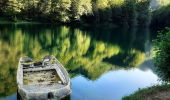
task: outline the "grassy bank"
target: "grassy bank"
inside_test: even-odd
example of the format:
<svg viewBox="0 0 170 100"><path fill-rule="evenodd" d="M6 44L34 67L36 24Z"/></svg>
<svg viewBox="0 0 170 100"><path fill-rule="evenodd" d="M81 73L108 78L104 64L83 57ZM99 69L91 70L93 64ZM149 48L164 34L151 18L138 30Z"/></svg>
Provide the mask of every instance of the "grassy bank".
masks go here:
<svg viewBox="0 0 170 100"><path fill-rule="evenodd" d="M168 100L170 99L170 95L167 94L170 94L170 85L166 84L163 85L158 85L142 89L140 89L136 92L135 93L128 96L123 97L123 100L165 100L169 99Z"/></svg>

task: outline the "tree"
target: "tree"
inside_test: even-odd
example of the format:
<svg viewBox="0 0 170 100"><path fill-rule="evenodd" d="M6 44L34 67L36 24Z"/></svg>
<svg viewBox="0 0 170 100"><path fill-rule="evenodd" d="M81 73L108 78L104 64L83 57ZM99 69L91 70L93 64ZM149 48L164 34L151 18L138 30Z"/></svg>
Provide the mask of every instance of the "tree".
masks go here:
<svg viewBox="0 0 170 100"><path fill-rule="evenodd" d="M157 70L159 76L161 77L163 81L170 81L170 61L169 63L170 57L170 50L169 52L170 48L170 31L169 29L165 31L158 35L158 37L155 41L154 39L154 51L155 53L154 62L156 66L156 70Z"/></svg>
<svg viewBox="0 0 170 100"><path fill-rule="evenodd" d="M69 0L51 0L52 4L51 2L51 16L53 20L56 20L60 22L67 22L71 19L69 19L69 14L71 5L71 1Z"/></svg>
<svg viewBox="0 0 170 100"><path fill-rule="evenodd" d="M0 0L0 13L2 16L3 13L3 9L5 8L4 4L5 5L7 1L5 0Z"/></svg>
<svg viewBox="0 0 170 100"><path fill-rule="evenodd" d="M40 14L36 17L44 19L48 19L49 16L51 11L51 0L39 0L39 2L37 4L37 11L38 13L36 14Z"/></svg>
<svg viewBox="0 0 170 100"><path fill-rule="evenodd" d="M39 12L37 8L37 6L39 2L39 0L22 0L23 7L22 12L23 15L25 15L24 18L27 19L33 19L37 17L38 16L40 15L38 15L39 13Z"/></svg>
<svg viewBox="0 0 170 100"><path fill-rule="evenodd" d="M98 19L100 20L98 21L102 23L105 22L110 22L111 20L112 13L111 10L109 2L109 0L96 0L95 4L96 3L95 7L96 5L97 11L96 9L97 12L95 13L99 15L96 16L100 17Z"/></svg>
<svg viewBox="0 0 170 100"><path fill-rule="evenodd" d="M72 4L71 8L72 12L72 17L77 20L81 20L80 19L82 15L87 15L92 13L92 5L91 0L72 0Z"/></svg>
<svg viewBox="0 0 170 100"><path fill-rule="evenodd" d="M21 5L22 7L21 3L20 3L16 0L6 0L8 1L4 2L4 7L5 7L3 11L4 11L5 15L6 15L13 19L17 17L16 16L21 10Z"/></svg>

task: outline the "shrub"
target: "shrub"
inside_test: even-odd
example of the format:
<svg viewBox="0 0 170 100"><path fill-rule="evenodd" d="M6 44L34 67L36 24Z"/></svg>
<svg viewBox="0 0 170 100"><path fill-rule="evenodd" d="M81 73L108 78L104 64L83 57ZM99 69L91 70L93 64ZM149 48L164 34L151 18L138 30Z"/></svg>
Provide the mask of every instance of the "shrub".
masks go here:
<svg viewBox="0 0 170 100"><path fill-rule="evenodd" d="M163 81L170 81L170 31L168 28L168 31L163 32L160 34L159 34L157 39L155 40L154 41L154 49L155 53L154 62L156 66L156 71L157 71L159 76L161 77Z"/></svg>

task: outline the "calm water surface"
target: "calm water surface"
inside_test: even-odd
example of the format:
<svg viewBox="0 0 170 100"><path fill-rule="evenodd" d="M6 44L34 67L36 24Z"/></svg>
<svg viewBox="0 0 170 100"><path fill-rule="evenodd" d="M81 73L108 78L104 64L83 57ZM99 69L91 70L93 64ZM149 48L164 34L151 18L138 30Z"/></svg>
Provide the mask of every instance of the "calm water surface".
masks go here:
<svg viewBox="0 0 170 100"><path fill-rule="evenodd" d="M41 59L43 56L51 54L56 56L57 59L65 66L69 73L71 78L72 86L72 93L70 97L71 100L121 100L122 97L131 94L140 88L151 86L159 83L159 79L154 68L153 62L151 58L152 52L152 43L151 45L152 36L148 29L135 29L137 28L129 29L123 28L107 29L101 28L97 29L93 28L89 29L85 29L73 28L65 26L39 25L25 24L5 24L0 26L0 100L16 100L16 92L17 88L16 83L16 72L18 60L21 56L29 56L36 60Z"/></svg>

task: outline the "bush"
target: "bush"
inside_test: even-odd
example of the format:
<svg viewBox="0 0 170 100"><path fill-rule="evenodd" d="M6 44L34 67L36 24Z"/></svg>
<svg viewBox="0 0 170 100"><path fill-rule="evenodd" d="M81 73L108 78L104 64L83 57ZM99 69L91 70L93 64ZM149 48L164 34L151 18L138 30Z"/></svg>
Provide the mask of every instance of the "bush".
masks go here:
<svg viewBox="0 0 170 100"><path fill-rule="evenodd" d="M160 34L159 34L157 39L155 40L154 41L154 49L155 53L154 62L156 66L156 71L157 71L159 76L161 77L163 81L170 81L170 31L168 28L168 31L163 32Z"/></svg>

